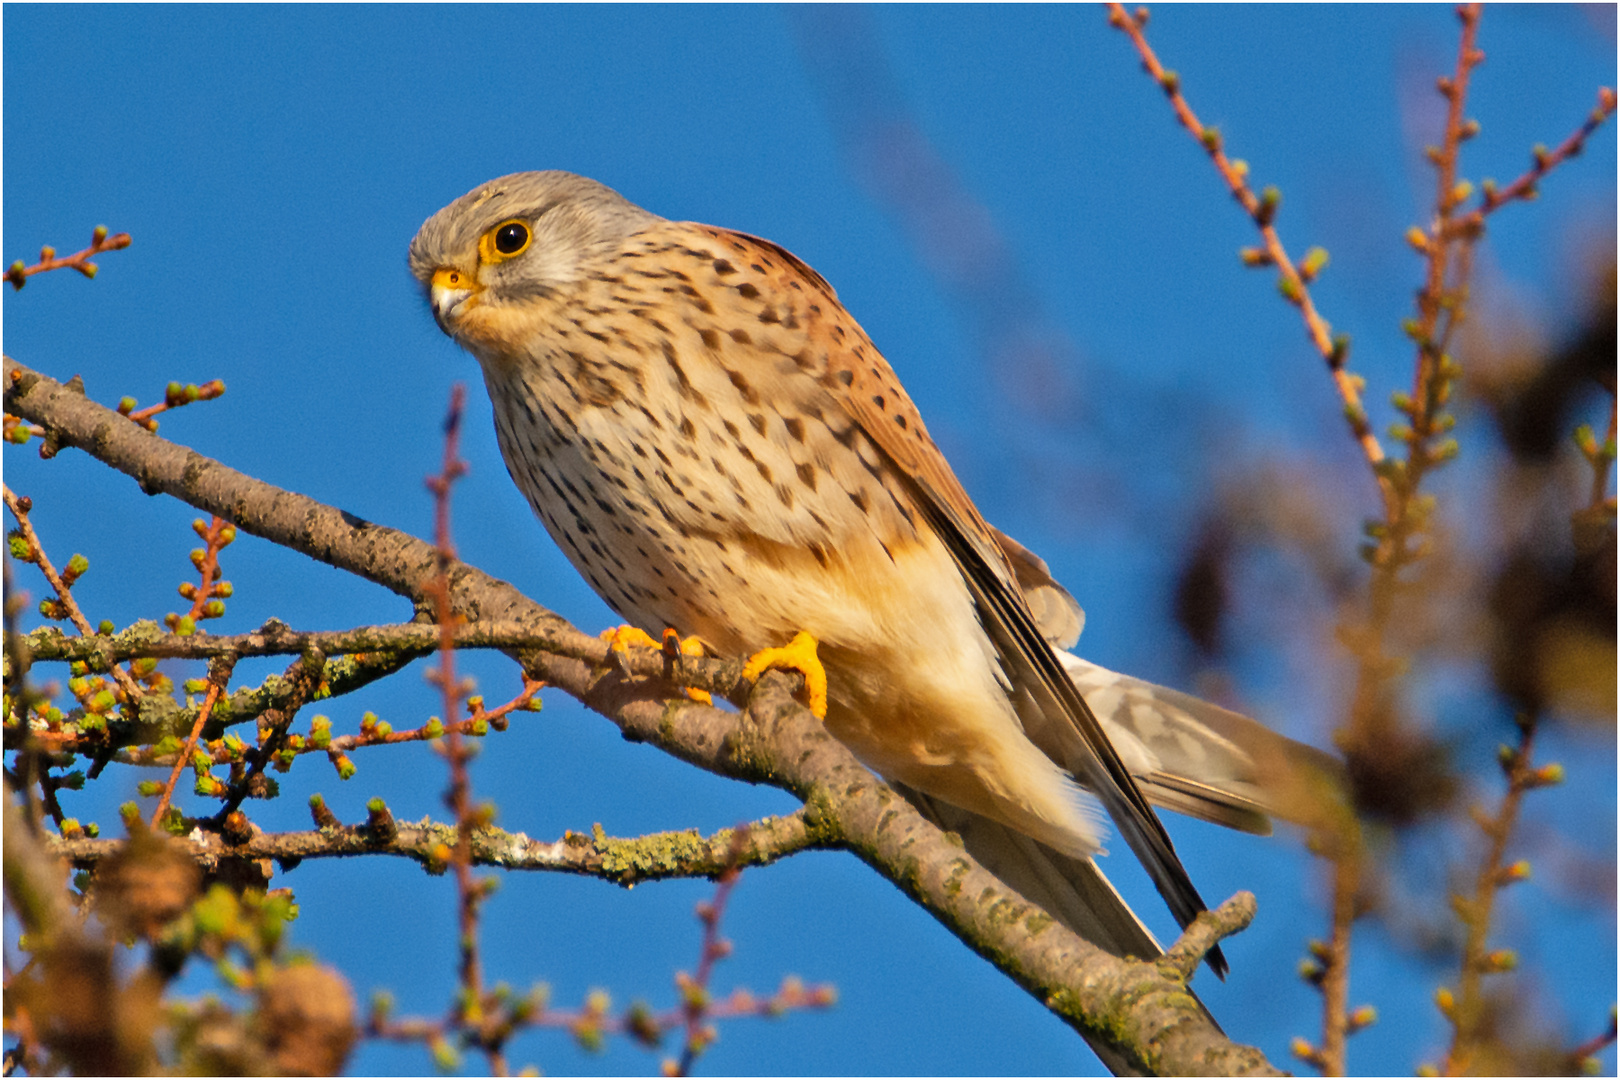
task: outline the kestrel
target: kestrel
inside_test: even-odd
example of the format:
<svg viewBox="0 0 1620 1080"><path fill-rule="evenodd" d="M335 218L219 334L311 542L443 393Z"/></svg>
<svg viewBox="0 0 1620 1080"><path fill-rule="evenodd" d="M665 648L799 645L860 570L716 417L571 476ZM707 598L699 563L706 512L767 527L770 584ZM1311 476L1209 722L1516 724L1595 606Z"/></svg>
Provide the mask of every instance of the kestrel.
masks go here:
<svg viewBox="0 0 1620 1080"><path fill-rule="evenodd" d="M1115 953L1158 950L1090 861L1102 842L1099 801L1184 927L1204 906L1149 801L1250 831L1269 831L1268 813L1289 814L1268 784L1267 763L1313 752L1208 703L1101 670L1063 652L1079 636L1081 609L1035 556L987 524L956 478L890 366L819 274L777 244L730 230L660 218L593 180L555 171L512 174L482 185L429 218L411 244L409 258L441 329L478 359L493 403L498 442L509 471L554 540L605 601L631 625L654 636L669 627L719 655L752 656L794 640L798 666L826 672L825 726L864 763L960 829L1030 838L1062 855L1082 908L1106 908L1088 934Z"/></svg>

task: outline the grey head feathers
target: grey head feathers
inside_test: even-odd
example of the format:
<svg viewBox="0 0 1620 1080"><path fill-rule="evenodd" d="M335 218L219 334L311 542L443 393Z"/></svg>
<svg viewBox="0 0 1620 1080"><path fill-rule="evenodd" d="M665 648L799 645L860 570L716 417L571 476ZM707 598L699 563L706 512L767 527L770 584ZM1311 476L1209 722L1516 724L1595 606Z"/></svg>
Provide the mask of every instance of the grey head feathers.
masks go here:
<svg viewBox="0 0 1620 1080"><path fill-rule="evenodd" d="M409 247L409 265L414 276L426 286L437 268L451 267L467 273L501 299L544 293L580 279L595 260L610 258L626 237L660 220L601 183L568 172L553 170L515 173L484 183L438 211L424 223ZM523 256L480 266L478 241L491 228L513 219L525 223L534 236Z"/></svg>

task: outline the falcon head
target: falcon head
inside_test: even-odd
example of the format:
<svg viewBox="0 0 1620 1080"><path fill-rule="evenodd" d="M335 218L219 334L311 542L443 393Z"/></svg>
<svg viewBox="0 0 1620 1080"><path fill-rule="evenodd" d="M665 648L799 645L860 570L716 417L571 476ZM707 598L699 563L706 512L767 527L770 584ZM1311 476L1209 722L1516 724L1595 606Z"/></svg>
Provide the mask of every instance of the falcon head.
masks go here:
<svg viewBox="0 0 1620 1080"><path fill-rule="evenodd" d="M629 202L614 190L587 178L561 171L515 173L485 183L441 209L424 223L409 248L409 268L422 285L436 320L443 331L481 356L489 351L509 353L527 339L525 312L587 275L595 263L612 257L627 236L661 219Z"/></svg>

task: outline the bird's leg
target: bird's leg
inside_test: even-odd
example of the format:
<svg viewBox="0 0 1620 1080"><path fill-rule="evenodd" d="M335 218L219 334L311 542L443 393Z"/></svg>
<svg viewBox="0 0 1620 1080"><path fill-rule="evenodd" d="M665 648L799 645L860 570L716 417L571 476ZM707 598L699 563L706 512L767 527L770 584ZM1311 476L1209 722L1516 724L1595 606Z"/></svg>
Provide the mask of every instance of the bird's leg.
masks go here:
<svg viewBox="0 0 1620 1080"><path fill-rule="evenodd" d="M817 656L817 640L808 633L800 631L786 647L765 649L752 656L742 672L745 679L755 680L767 670L772 668L798 671L803 675L808 707L818 719L825 720L827 708L827 678L825 670Z"/></svg>
<svg viewBox="0 0 1620 1080"><path fill-rule="evenodd" d="M610 642L614 653L624 654L629 646L634 645L660 649L672 657L680 655L703 656L703 645L696 635L683 640L674 628L665 628L662 642L654 639L643 630L626 624L605 630L599 635L600 639ZM684 692L692 700L705 704L712 704L712 696L708 691L687 687Z"/></svg>

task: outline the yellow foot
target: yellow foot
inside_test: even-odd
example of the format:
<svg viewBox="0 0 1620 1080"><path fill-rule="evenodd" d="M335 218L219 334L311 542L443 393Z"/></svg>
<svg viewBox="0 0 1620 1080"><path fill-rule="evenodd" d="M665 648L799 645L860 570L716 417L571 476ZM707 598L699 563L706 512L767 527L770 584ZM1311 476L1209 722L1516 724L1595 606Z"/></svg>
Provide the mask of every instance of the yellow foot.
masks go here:
<svg viewBox="0 0 1620 1080"><path fill-rule="evenodd" d="M626 624L600 632L599 638L610 643L613 650L624 654L631 645L660 648L669 655L703 656L703 646L695 635L683 641L673 628L666 628L662 643L640 629ZM689 699L706 704L712 704L712 696L706 691L689 687L684 689Z"/></svg>
<svg viewBox="0 0 1620 1080"><path fill-rule="evenodd" d="M825 670L817 656L817 640L808 633L800 631L786 647L765 649L755 654L744 667L743 678L755 680L767 670L772 668L799 671L804 677L808 707L818 719L825 719L827 708L827 678Z"/></svg>

